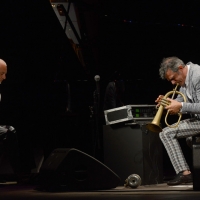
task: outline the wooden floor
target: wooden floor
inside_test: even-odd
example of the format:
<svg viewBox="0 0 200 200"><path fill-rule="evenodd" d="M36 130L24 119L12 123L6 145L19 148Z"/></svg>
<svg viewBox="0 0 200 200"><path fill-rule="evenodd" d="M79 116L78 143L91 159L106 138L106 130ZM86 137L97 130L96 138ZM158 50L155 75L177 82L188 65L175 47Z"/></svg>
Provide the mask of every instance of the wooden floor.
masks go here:
<svg viewBox="0 0 200 200"><path fill-rule="evenodd" d="M0 199L2 200L21 199L19 200L30 199L28 200L37 199L50 199L48 200L71 199L75 200L84 199L90 200L94 199L103 200L107 199L124 200L132 199L143 200L163 200L167 199L176 200L195 200L200 199L200 191L193 191L193 187L191 184L185 185L173 186L168 186L166 183L154 185L139 186L138 188L128 188L123 186L119 186L115 188L109 190L89 191L78 191L50 192L40 191L36 189L36 186L28 184L19 185L14 182L5 183L0 185Z"/></svg>

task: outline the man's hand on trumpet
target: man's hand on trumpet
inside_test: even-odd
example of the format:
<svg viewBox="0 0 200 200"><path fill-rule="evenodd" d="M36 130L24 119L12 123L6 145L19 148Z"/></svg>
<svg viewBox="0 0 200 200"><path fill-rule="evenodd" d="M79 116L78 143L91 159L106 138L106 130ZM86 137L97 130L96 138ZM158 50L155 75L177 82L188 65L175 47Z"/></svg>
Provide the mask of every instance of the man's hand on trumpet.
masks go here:
<svg viewBox="0 0 200 200"><path fill-rule="evenodd" d="M159 95L159 97L154 101L159 104L156 106L159 107L160 105L165 106L163 107L169 111L169 114L175 114L179 113L182 106L183 105L179 102L175 100L168 98L166 99L162 97L164 97L163 95Z"/></svg>
<svg viewBox="0 0 200 200"><path fill-rule="evenodd" d="M159 95L157 99L154 101L159 104L155 107L159 107L161 104L162 106L161 101L163 99L164 95Z"/></svg>
<svg viewBox="0 0 200 200"><path fill-rule="evenodd" d="M169 112L169 114L175 114L179 113L182 106L183 105L179 102L175 100L168 98L166 99L171 102L170 103L170 104L164 108L167 109Z"/></svg>

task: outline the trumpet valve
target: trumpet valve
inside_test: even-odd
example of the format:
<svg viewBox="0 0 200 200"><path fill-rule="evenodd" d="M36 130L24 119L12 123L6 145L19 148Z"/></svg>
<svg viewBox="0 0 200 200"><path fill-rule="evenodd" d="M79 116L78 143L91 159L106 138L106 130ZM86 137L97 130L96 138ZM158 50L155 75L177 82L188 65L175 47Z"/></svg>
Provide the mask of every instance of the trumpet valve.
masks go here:
<svg viewBox="0 0 200 200"><path fill-rule="evenodd" d="M164 98L161 100L160 99L160 104L165 107L166 106L170 105L170 101Z"/></svg>

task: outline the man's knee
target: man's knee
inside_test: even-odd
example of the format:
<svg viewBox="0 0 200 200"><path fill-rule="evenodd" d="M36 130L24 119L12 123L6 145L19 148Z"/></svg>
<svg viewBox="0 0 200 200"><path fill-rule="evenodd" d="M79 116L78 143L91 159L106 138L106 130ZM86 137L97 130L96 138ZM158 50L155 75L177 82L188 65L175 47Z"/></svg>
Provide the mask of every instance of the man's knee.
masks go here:
<svg viewBox="0 0 200 200"><path fill-rule="evenodd" d="M10 126L6 125L7 130L14 133L16 132L15 128L12 126Z"/></svg>
<svg viewBox="0 0 200 200"><path fill-rule="evenodd" d="M159 136L162 141L166 136L167 132L165 130L161 130L163 131L159 133Z"/></svg>
<svg viewBox="0 0 200 200"><path fill-rule="evenodd" d="M12 142L17 143L18 142L17 135L17 133L14 127L10 126L6 126L8 125L4 126L6 127L7 131L4 135L3 141L4 140L7 144L7 142L11 143L9 142L14 143Z"/></svg>

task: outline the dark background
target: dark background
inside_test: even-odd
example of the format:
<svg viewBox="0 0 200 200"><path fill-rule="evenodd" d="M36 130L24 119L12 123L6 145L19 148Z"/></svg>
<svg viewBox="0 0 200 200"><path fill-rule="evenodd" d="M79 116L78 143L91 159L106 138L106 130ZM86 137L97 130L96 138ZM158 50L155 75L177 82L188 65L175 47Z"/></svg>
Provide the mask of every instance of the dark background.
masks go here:
<svg viewBox="0 0 200 200"><path fill-rule="evenodd" d="M28 171L34 166L33 159L33 149L38 147L43 149L46 158L53 149L58 147L77 148L103 161L102 146L95 152L95 128L94 119L89 108L94 106L94 100L93 96L96 86L94 75L100 75L101 100L100 127L105 124L102 107L105 88L111 75L117 70L121 72L125 86L125 104L153 104L158 94L164 94L173 88L171 84L160 79L158 71L162 58L169 56L178 56L185 62L191 61L195 63L200 63L199 53L198 49L200 42L199 38L200 28L199 20L200 16L199 7L200 2L193 0L188 1L130 0L96 0L92 1L82 0L73 1L77 6L80 18L83 47L89 49L90 54L87 53L86 66L82 66L72 48L48 0L24 0L19 1L9 0L0 3L0 57L6 61L8 66L7 80L2 83L1 124L12 124L18 130L22 165L24 171ZM70 84L72 96L72 108L70 113L66 113L66 83ZM183 141L184 151L190 164L191 162L189 149ZM171 164L165 166L167 171L172 168ZM169 158L165 155L166 164Z"/></svg>

